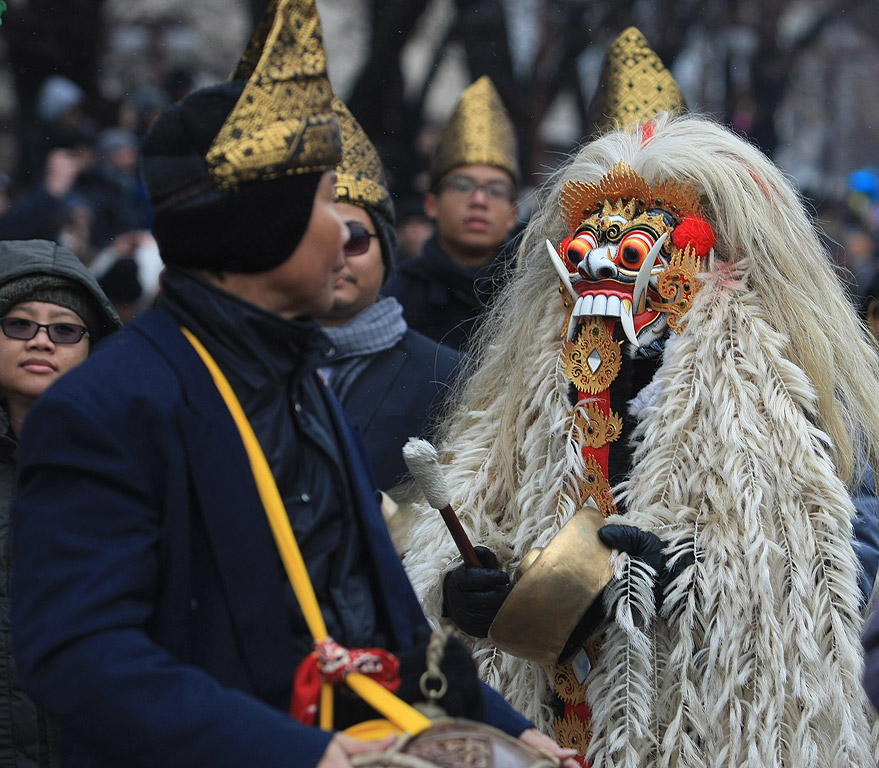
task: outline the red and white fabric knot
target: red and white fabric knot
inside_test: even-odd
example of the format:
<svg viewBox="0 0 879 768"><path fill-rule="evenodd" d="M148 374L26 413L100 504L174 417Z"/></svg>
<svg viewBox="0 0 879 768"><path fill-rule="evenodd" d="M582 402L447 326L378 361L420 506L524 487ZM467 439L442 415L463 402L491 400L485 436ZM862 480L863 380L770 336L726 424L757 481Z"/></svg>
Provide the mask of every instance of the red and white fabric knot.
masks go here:
<svg viewBox="0 0 879 768"><path fill-rule="evenodd" d="M292 717L307 725L314 725L316 719L321 683L343 685L348 674L360 673L373 679L391 692L395 692L400 686L399 668L400 663L398 658L386 650L378 648L364 649L348 649L328 637L323 641L314 643L313 650L300 664L296 671L290 710Z"/></svg>

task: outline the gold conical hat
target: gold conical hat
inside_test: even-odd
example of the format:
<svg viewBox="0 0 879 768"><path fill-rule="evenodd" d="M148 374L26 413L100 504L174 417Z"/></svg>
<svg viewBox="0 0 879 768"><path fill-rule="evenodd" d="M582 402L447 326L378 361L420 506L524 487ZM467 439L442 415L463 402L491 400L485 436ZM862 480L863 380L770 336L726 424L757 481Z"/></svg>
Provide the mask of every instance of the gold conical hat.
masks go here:
<svg viewBox="0 0 879 768"><path fill-rule="evenodd" d="M621 128L625 128L645 122L664 110L677 114L686 111L686 105L678 85L657 54L652 49L643 35L636 27L629 27L609 46L598 89L590 109L593 121L599 133Z"/></svg>
<svg viewBox="0 0 879 768"><path fill-rule="evenodd" d="M517 182L519 178L516 138L513 125L497 91L489 78L484 75L463 92L451 116L442 133L431 168L432 183L436 184L444 175L454 168L466 165L485 165L497 167L505 171Z"/></svg>
<svg viewBox="0 0 879 768"><path fill-rule="evenodd" d="M360 125L342 100L335 96L332 103L332 107L340 123L342 143L342 159L337 168L337 179L335 189L336 200L374 209L392 224L394 223L394 212L390 194L385 185L384 169L374 146Z"/></svg>
<svg viewBox="0 0 879 768"><path fill-rule="evenodd" d="M241 96L215 138L206 156L210 172L216 183L226 190L243 183L277 178L281 176L325 171L334 168L341 157L340 135L337 120L331 108L333 93L327 75L320 22L313 0L273 0L230 79L247 81Z"/></svg>

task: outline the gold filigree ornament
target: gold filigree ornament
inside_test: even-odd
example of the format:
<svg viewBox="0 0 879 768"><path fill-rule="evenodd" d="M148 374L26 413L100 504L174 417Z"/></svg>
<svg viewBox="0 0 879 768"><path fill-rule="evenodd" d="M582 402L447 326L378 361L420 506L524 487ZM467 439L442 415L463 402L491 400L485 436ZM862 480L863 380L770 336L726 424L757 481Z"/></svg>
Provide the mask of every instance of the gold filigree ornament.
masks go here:
<svg viewBox="0 0 879 768"><path fill-rule="evenodd" d="M623 161L615 165L596 184L573 180L567 181L560 195L561 215L566 226L573 232L602 205L612 207L622 201L631 209L631 219L649 209L660 208L673 214L679 221L688 216L702 217L699 191L691 185L673 180L665 180L653 185ZM636 206L631 206L631 201L637 201Z"/></svg>
<svg viewBox="0 0 879 768"><path fill-rule="evenodd" d="M676 333L682 332L685 324L681 319L691 306L693 298L703 285L696 277L701 262L690 245L683 250L676 251L671 258L667 267L657 279L657 290L664 300L660 302L653 300L648 302L650 309L668 315L667 324Z"/></svg>
<svg viewBox="0 0 879 768"><path fill-rule="evenodd" d="M579 756L585 756L592 737L592 728L591 723L584 722L573 712L569 712L564 718L558 717L554 720L552 727L557 743L564 748L575 749Z"/></svg>
<svg viewBox="0 0 879 768"><path fill-rule="evenodd" d="M585 470L583 479L580 485L580 504L584 505L591 500L605 518L617 513L610 484L595 456L586 456L585 461Z"/></svg>
<svg viewBox="0 0 879 768"><path fill-rule="evenodd" d="M333 92L327 76L320 21L313 0L273 0L230 79L247 81L241 96L217 134L206 156L207 165L215 182L223 189L234 189L242 183L333 169L342 157L338 121L331 107Z"/></svg>
<svg viewBox="0 0 879 768"><path fill-rule="evenodd" d="M579 390L588 394L596 394L608 388L618 375L622 362L621 350L622 342L615 341L603 318L593 317L584 322L575 341L566 341L562 347L560 363L561 369L567 377Z"/></svg>
<svg viewBox="0 0 879 768"><path fill-rule="evenodd" d="M618 439L622 431L622 420L617 413L612 411L606 415L594 402L577 405L572 415L572 425L582 438L582 444L587 447L594 448L599 448Z"/></svg>
<svg viewBox="0 0 879 768"><path fill-rule="evenodd" d="M570 704L582 704L586 699L586 688L585 684L579 682L572 666L573 655L565 664L557 666L554 671L554 689L559 698Z"/></svg>

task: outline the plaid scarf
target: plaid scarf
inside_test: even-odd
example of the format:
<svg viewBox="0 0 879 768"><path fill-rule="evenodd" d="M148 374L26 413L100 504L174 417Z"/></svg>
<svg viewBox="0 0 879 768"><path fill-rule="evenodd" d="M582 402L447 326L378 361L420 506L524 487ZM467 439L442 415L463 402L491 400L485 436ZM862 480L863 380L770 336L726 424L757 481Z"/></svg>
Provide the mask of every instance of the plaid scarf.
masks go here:
<svg viewBox="0 0 879 768"><path fill-rule="evenodd" d="M337 352L332 361L320 369L338 399L343 402L354 383L373 355L396 345L404 336L408 328L402 313L402 307L394 297L382 298L341 326L322 328Z"/></svg>

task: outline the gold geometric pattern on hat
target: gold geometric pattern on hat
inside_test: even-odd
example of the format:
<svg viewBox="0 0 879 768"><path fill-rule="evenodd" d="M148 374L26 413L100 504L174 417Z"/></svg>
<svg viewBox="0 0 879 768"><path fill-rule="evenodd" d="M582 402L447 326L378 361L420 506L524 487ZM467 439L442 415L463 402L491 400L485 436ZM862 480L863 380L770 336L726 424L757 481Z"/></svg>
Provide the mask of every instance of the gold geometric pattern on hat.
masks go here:
<svg viewBox="0 0 879 768"><path fill-rule="evenodd" d="M621 33L608 49L594 104L590 106L590 112L596 116L596 126L601 133L617 129L623 129L648 121L660 112L683 113L687 108L678 85L659 57L650 46L642 33L636 27L630 27Z"/></svg>
<svg viewBox="0 0 879 768"><path fill-rule="evenodd" d="M616 412L612 411L606 414L602 410L596 403L579 403L572 413L572 420L573 426L578 435L582 436L582 444L587 447L596 449L615 441L620 437L622 430L622 420Z"/></svg>
<svg viewBox="0 0 879 768"><path fill-rule="evenodd" d="M375 147L353 115L341 99L334 97L332 107L339 120L342 140L342 159L336 169L337 175L335 190L336 200L374 209L393 225L394 219L394 211L390 195L385 185L384 169Z"/></svg>
<svg viewBox="0 0 879 768"><path fill-rule="evenodd" d="M513 124L495 87L489 77L482 76L463 92L441 135L431 167L431 176L434 183L438 182L444 175L454 168L467 165L484 165L496 167L506 171L517 183L519 178L517 144Z"/></svg>
<svg viewBox="0 0 879 768"><path fill-rule="evenodd" d="M313 0L277 0L271 4L263 21L256 29L246 50L232 76L233 80L248 79L243 92L215 138L206 156L207 164L216 183L224 189L234 188L243 183L277 178L281 176L325 171L334 168L341 158L341 151L338 122L331 107L333 93L327 76L320 22Z"/></svg>
<svg viewBox="0 0 879 768"><path fill-rule="evenodd" d="M622 200L637 200L641 208L663 208L681 219L687 216L702 216L699 191L689 184L673 180L662 181L652 186L639 174L622 160L614 166L597 184L573 180L566 182L560 196L560 204L563 221L572 232L601 205L607 202Z"/></svg>
<svg viewBox="0 0 879 768"><path fill-rule="evenodd" d="M618 375L621 365L621 350L622 342L615 341L603 318L593 317L584 322L575 342L567 341L563 344L560 359L561 370L579 391L589 394L596 394L608 388Z"/></svg>

